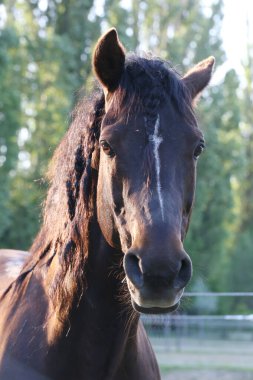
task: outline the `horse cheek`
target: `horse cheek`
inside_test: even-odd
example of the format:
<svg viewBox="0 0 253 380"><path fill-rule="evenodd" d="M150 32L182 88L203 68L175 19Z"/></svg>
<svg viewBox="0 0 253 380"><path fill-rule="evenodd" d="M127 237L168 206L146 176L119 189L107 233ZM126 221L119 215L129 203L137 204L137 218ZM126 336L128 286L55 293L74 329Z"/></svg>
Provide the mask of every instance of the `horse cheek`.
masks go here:
<svg viewBox="0 0 253 380"><path fill-rule="evenodd" d="M101 229L103 235L105 239L110 246L114 248L120 248L120 240L118 232L116 228L114 218L112 214L112 211L109 205L106 200L107 198L105 192L105 188L103 188L103 190L97 192L101 195L97 198L97 216L99 225ZM103 187L103 184L100 185Z"/></svg>

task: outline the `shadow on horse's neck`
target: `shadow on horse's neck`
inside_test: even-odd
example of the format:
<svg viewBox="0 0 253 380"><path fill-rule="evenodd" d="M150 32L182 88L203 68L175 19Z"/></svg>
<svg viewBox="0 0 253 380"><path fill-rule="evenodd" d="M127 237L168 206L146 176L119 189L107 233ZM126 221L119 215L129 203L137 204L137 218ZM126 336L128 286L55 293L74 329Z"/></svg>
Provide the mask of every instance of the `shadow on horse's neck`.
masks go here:
<svg viewBox="0 0 253 380"><path fill-rule="evenodd" d="M124 279L125 276L122 263L123 259L123 254L120 249L112 248L106 241L101 231L95 214L90 221L88 241L89 252L84 265L83 288L80 295L73 292L72 296L71 305L69 312L65 319L71 323L71 318L73 314L77 318L88 320L87 315L94 319L99 323L100 318L102 322L108 317L108 323L111 318L118 323L125 324L125 329L128 329L130 323L138 319L138 315L133 309L131 305L130 297L126 283ZM59 270L58 263L56 266L52 265L52 272ZM51 272L49 279L56 274ZM56 256L55 258L57 262L61 259ZM74 254L80 254L78 251Z"/></svg>
<svg viewBox="0 0 253 380"><path fill-rule="evenodd" d="M91 225L90 232L89 253L86 264L86 291L83 297L83 301L92 304L92 309L101 308L101 307L108 313L112 313L117 312L121 315L126 314L126 317L132 316L133 311L130 300L130 296L124 278L125 276L122 263L123 259L123 254L121 250L110 247L103 236L99 226L94 217L92 224Z"/></svg>
<svg viewBox="0 0 253 380"><path fill-rule="evenodd" d="M58 355L59 347L63 352L68 352L71 358L73 347L83 354L83 362L87 370L88 367L87 379L100 378L99 373L106 374L103 379L112 379L118 369L130 347L136 347L137 331L139 317L137 313L133 311L130 301L125 299L129 297L127 289L123 289L122 276L120 267L123 253L109 246L103 236L97 223L94 219L90 229L90 251L85 266L85 271L86 289L80 300L74 299L64 328L54 343L55 349L55 354L51 355L52 365L55 359ZM97 365L94 367L94 357L97 358ZM76 359L74 356L71 360L73 366Z"/></svg>

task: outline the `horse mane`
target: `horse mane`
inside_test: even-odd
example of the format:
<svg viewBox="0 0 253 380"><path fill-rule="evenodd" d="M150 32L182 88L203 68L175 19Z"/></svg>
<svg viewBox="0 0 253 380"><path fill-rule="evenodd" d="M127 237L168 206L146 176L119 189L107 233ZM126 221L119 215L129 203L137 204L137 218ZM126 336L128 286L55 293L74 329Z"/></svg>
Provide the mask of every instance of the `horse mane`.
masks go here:
<svg viewBox="0 0 253 380"><path fill-rule="evenodd" d="M93 150L98 149L101 122L105 114L105 102L103 92L99 91L91 100L83 99L77 106L72 114L72 121L69 129L55 152L48 174L50 186L44 206L43 219L43 224L30 250L31 256L25 264L18 278L11 284L2 297L3 298L13 286L17 290L21 287L25 279L36 269L47 271L55 257L60 261L49 289L49 295L58 314L63 318L67 315L73 301L73 296L77 295L80 299L85 289L85 265L89 250L89 230L91 221L96 215L95 199L97 179L97 171L93 169L91 163ZM114 92L110 117L116 117L122 116L126 119L138 109L145 113L147 137L151 134L157 112L166 97L170 96L171 101L178 111L192 123L195 119L188 90L183 84L178 73L165 61L149 56L142 57L132 54L127 57L124 73L118 89Z"/></svg>
<svg viewBox="0 0 253 380"><path fill-rule="evenodd" d="M47 174L49 182L49 189L43 209L43 224L29 251L31 255L23 267L19 276L7 289L1 298L3 299L12 287L16 294L23 284L25 279L29 280L34 270L47 270L55 256L58 255L59 265L49 290L49 295L56 310L63 319L69 308L72 301L71 295L84 292L84 270L89 248L89 228L91 219L94 215L94 198L96 179L91 166L92 154L97 144L100 131L101 120L104 114L104 96L101 89L89 99L85 98L80 101L72 113L70 127L55 152Z"/></svg>

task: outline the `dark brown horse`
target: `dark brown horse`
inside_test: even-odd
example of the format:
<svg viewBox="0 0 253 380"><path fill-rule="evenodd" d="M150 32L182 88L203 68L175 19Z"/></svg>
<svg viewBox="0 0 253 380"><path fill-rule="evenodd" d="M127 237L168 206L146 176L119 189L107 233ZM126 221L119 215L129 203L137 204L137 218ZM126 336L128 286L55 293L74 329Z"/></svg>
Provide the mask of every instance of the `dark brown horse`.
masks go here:
<svg viewBox="0 0 253 380"><path fill-rule="evenodd" d="M139 313L158 313L171 312L178 307L183 291L191 276L191 261L184 249L183 242L188 227L194 196L197 159L204 147L204 139L194 116L193 102L210 80L214 61L212 57L201 62L182 78L165 62L153 57L126 56L115 29L111 29L98 41L93 58L94 70L103 90L97 94L91 102L83 101L76 108L70 128L55 153L50 174L51 184L45 205L43 225L31 249L31 253L18 276L3 293L0 303L0 380L58 379L63 380L160 380L158 367L151 347L139 318Z"/></svg>

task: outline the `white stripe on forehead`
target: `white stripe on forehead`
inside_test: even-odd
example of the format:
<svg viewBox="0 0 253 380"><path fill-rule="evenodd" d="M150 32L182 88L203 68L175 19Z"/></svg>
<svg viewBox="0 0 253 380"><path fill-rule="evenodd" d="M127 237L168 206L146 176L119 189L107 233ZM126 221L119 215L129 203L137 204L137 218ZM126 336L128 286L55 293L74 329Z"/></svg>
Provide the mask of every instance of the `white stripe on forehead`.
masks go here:
<svg viewBox="0 0 253 380"><path fill-rule="evenodd" d="M155 124L154 131L153 135L149 136L150 141L153 143L153 149L155 161L156 179L157 190L160 208L161 210L162 218L164 221L164 203L162 195L161 187L160 174L161 169L159 153L159 147L163 140L161 136L159 136L160 117L158 113L158 115Z"/></svg>

